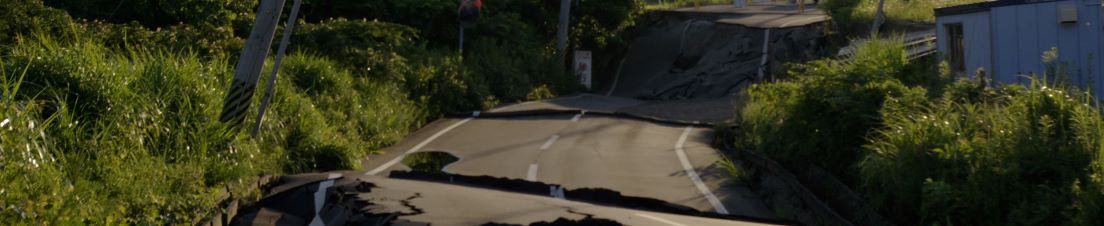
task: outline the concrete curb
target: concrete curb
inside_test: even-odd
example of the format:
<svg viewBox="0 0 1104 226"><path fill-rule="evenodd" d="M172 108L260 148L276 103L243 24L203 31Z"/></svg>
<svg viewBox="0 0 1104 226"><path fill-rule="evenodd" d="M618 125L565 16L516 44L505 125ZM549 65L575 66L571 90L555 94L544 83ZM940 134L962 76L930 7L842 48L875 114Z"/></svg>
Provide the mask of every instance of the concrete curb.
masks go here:
<svg viewBox="0 0 1104 226"><path fill-rule="evenodd" d="M243 182L239 183L240 186L245 186L245 194L235 194L228 185L219 191L218 195L220 200L215 208L214 208L203 218L194 220L191 225L214 226L218 226L229 225L236 216L241 208L246 206L253 202L258 201L262 195L257 192L263 192L265 188L271 185L278 178L267 175L260 175L262 176L252 177L247 179ZM250 197L255 194L258 197Z"/></svg>

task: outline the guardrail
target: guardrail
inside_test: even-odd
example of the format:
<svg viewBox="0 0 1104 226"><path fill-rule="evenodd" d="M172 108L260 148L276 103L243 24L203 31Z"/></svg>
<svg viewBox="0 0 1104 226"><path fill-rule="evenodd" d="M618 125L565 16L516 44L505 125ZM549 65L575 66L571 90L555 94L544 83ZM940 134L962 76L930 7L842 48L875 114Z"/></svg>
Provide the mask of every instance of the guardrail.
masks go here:
<svg viewBox="0 0 1104 226"><path fill-rule="evenodd" d="M905 46L907 53L908 59L912 60L931 55L937 52L936 40L937 40L934 29L932 30L910 33L905 35ZM855 40L848 46L841 49L837 55L838 57L846 59L851 57L858 45L860 45L867 40Z"/></svg>
<svg viewBox="0 0 1104 226"><path fill-rule="evenodd" d="M909 41L905 43L905 48L906 48L909 60L912 60L923 57L933 54L937 52L936 42L937 38L933 35L929 36L925 36L914 40Z"/></svg>

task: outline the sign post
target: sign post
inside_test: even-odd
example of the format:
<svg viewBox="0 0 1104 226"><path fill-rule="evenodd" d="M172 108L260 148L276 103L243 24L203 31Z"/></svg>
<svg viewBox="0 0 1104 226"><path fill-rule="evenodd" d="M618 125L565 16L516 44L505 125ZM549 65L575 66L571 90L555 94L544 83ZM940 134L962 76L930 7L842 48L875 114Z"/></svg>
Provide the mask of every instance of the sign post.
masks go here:
<svg viewBox="0 0 1104 226"><path fill-rule="evenodd" d="M465 30L468 29L475 28L477 25L482 5L481 0L459 0L458 19L460 23L459 30L459 52L462 53L464 48Z"/></svg>
<svg viewBox="0 0 1104 226"><path fill-rule="evenodd" d="M223 108L219 118L221 122L233 124L240 124L244 119L257 85L264 62L270 48L279 18L280 18L285 0L262 0L252 29L235 69L235 73L230 87L224 100Z"/></svg>
<svg viewBox="0 0 1104 226"><path fill-rule="evenodd" d="M584 86L589 90L592 88L592 53L589 51L575 51L575 56L573 66L575 75L577 75L580 83Z"/></svg>

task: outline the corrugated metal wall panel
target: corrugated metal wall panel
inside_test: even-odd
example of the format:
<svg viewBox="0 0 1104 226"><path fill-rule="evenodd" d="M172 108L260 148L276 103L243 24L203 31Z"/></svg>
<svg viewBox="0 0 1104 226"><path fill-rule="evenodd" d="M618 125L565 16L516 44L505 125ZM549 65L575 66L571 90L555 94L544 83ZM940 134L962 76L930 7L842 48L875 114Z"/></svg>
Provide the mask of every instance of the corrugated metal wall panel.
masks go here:
<svg viewBox="0 0 1104 226"><path fill-rule="evenodd" d="M1079 48L1079 60L1082 62L1079 71L1082 78L1082 88L1094 90L1094 91L1101 90L1101 74L1104 70L1101 66L1101 62L1104 62L1104 55L1100 54L1104 45L1104 39L1101 39L1101 33L1104 32L1104 26L1102 26L1100 1L1086 1L1079 5L1079 17L1080 21L1074 26L1078 26L1078 40L1081 48Z"/></svg>
<svg viewBox="0 0 1104 226"><path fill-rule="evenodd" d="M940 39L939 48L940 52L946 52L945 31L941 25L948 23L963 23L967 39L967 66L970 73L979 66L989 65L993 67L985 67L994 81L1000 84L1010 84L1014 83L1027 84L1028 80L1020 76L1035 73L1041 76L1046 67L1042 62L1042 54L1053 46L1059 49L1059 60L1069 63L1070 81L1083 88L1097 90L1104 95L1104 34L1104 11L1099 0L1073 0L1053 2L1018 5L991 8L990 12L943 16L937 19L937 35ZM1076 4L1078 9L1078 22L1073 24L1058 24L1058 4ZM978 61L982 56L987 57L986 61ZM978 19L977 15L986 15ZM980 29L988 32L979 33Z"/></svg>
<svg viewBox="0 0 1104 226"><path fill-rule="evenodd" d="M1042 67L1039 61L1042 52L1039 46L1039 32L1036 14L1035 4L1029 4L1025 5L1009 6L1016 9L1016 20L1017 33L1001 35L1011 35L1018 36L1018 50L1016 54L1019 58L1019 63L1017 73L1024 74L1038 73ZM1000 21L1003 23L1008 21Z"/></svg>
<svg viewBox="0 0 1104 226"><path fill-rule="evenodd" d="M937 47L940 52L947 53L947 32L944 26L946 24L960 23L963 25L965 53L964 53L966 73L972 76L977 68L986 68L988 71L992 64L992 57L991 32L989 18L989 12L979 12L975 13L947 16L937 18Z"/></svg>
<svg viewBox="0 0 1104 226"><path fill-rule="evenodd" d="M1015 8L1002 7L991 9L993 39L992 39L994 66L990 71L995 82L1007 84L1019 82L1019 59L1018 55L1019 47L1019 37L1016 24L1011 22L1016 21L1017 16Z"/></svg>

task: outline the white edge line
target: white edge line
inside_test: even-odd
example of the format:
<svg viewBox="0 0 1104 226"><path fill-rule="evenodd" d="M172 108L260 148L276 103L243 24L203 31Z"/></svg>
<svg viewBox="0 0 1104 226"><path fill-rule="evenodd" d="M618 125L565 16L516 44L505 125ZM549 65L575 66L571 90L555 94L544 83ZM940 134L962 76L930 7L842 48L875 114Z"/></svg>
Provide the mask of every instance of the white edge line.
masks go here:
<svg viewBox="0 0 1104 226"><path fill-rule="evenodd" d="M321 210L325 203L325 195L328 188L334 184L334 179L341 177L341 174L332 173L328 175L328 179L320 183L318 190L314 194L314 209L315 215L309 225L312 226L324 225L319 214Z"/></svg>
<svg viewBox="0 0 1104 226"><path fill-rule="evenodd" d="M558 135L554 135L548 139L540 148L540 150L546 150L551 147L552 144L558 140L560 136Z"/></svg>
<svg viewBox="0 0 1104 226"><path fill-rule="evenodd" d="M684 130L675 146L677 155L687 174L698 189L712 205L717 213L724 214L730 214L717 197L715 196L703 182L691 165L685 153L683 146L693 128L692 126L688 126Z"/></svg>
<svg viewBox="0 0 1104 226"><path fill-rule="evenodd" d="M458 127L463 124L468 122L474 119L473 117L469 117L446 128L438 132L433 135L402 154L380 166L366 173L365 175L374 175L389 168L398 163L408 154L413 153L421 149L429 143L438 138L444 134Z"/></svg>
<svg viewBox="0 0 1104 226"><path fill-rule="evenodd" d="M530 181L536 181L537 174L538 170L538 164L530 164L529 169L528 167L527 180Z"/></svg>
<svg viewBox="0 0 1104 226"><path fill-rule="evenodd" d="M642 213L635 213L635 215L645 218L646 218L660 222L673 226L687 226L687 225L676 222L662 218Z"/></svg>
<svg viewBox="0 0 1104 226"><path fill-rule="evenodd" d="M606 96L611 96L614 91L616 90L624 63L626 59L627 58L622 58L619 64L619 66L615 74L615 76L612 84L610 88L606 94Z"/></svg>
<svg viewBox="0 0 1104 226"><path fill-rule="evenodd" d="M571 120L571 122L577 122L582 116L586 114L586 110L582 111L578 114L575 115Z"/></svg>

